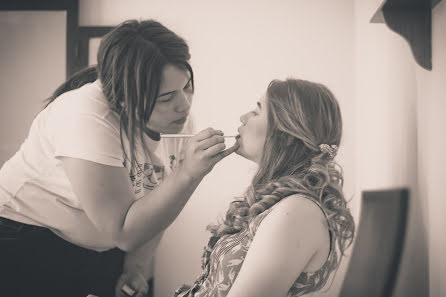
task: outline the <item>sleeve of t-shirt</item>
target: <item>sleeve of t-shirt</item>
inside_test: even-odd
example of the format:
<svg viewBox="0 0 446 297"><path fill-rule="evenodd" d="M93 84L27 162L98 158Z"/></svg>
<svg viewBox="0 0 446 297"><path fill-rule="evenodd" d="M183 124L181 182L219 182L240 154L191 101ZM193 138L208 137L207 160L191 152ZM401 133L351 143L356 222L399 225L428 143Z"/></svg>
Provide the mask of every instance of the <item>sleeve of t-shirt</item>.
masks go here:
<svg viewBox="0 0 446 297"><path fill-rule="evenodd" d="M66 114L63 119L59 119L60 124L53 128L53 135L54 157L68 157L77 158L111 166L123 167L123 161L124 161L119 129L114 126L107 120L95 114L81 113L74 112Z"/></svg>

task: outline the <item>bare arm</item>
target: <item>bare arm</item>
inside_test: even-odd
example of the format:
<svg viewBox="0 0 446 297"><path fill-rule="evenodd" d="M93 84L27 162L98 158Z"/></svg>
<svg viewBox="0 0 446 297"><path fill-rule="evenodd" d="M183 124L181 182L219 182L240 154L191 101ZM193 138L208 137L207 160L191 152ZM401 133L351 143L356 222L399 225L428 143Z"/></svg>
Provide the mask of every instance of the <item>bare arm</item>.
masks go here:
<svg viewBox="0 0 446 297"><path fill-rule="evenodd" d="M219 161L234 151L234 147L224 151L224 138L214 130L209 128L201 132L191 139L182 166L170 174L160 185L147 195L135 201L132 186L126 169L122 168L104 165L80 159L65 157L61 158L63 167L71 183L74 192L79 199L87 215L97 229L108 234L118 247L128 252L135 249L152 239L172 222L182 209L202 179L212 168Z"/></svg>
<svg viewBox="0 0 446 297"><path fill-rule="evenodd" d="M240 296L251 297L285 296L292 285L311 260L327 242L328 236L324 215L313 202L298 196L291 196L281 201L269 215L261 223L255 235L239 273L227 296L232 297Z"/></svg>
<svg viewBox="0 0 446 297"><path fill-rule="evenodd" d="M123 273L137 271L143 275L145 280L147 280L153 276L153 262L155 251L161 239L163 233L160 233L153 239L147 242L138 248L129 252L126 252L124 262L123 269Z"/></svg>

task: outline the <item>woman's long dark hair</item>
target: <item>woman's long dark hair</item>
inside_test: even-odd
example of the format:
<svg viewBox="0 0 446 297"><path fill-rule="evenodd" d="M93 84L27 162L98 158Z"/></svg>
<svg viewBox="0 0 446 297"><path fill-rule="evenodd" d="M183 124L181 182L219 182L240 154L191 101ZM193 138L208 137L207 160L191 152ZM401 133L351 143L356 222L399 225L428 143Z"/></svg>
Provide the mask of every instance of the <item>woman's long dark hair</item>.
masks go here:
<svg viewBox="0 0 446 297"><path fill-rule="evenodd" d="M120 114L121 145L126 156L129 160L132 168L137 164L135 156L135 139L139 136L142 141L144 132L155 105L160 87L163 68L169 63L189 72L191 78L192 88L194 87L193 72L189 63L190 57L188 46L184 40L173 32L158 22L151 20L138 21L133 19L122 23L103 37L100 43L97 56L98 64L84 69L72 76L59 87L48 100L47 106L62 94L99 79L102 84L102 90L109 103L111 108ZM128 136L130 151L130 158L125 150L123 142L123 132ZM140 134L136 135L138 129Z"/></svg>

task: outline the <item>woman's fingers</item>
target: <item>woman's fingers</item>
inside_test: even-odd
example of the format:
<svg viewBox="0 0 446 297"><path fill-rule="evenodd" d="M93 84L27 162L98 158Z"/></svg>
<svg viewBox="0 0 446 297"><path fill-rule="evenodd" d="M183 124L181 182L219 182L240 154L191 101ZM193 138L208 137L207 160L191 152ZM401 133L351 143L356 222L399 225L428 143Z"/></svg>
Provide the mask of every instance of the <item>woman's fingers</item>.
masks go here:
<svg viewBox="0 0 446 297"><path fill-rule="evenodd" d="M229 148L225 150L220 152L215 158L216 159L216 163L233 153L239 148L239 144L237 143L234 144L234 145Z"/></svg>
<svg viewBox="0 0 446 297"><path fill-rule="evenodd" d="M226 147L226 146L223 141L222 143L218 143L206 149L204 152L207 157L211 158L223 151Z"/></svg>
<svg viewBox="0 0 446 297"><path fill-rule="evenodd" d="M115 296L118 297L139 296L143 296L147 295L149 287L144 277L141 273L134 272L132 273L123 273L118 280L116 285L116 289Z"/></svg>
<svg viewBox="0 0 446 297"><path fill-rule="evenodd" d="M236 143L234 145L229 148L225 150L224 151L225 145L221 147L216 147L214 151L212 152L213 156L212 157L212 161L214 164L214 165L220 161L224 158L235 152L239 147L239 145L240 144Z"/></svg>
<svg viewBox="0 0 446 297"><path fill-rule="evenodd" d="M239 148L237 143L232 147L226 151L224 151L226 147L225 143L225 139L221 131L212 129L213 128L208 128L196 135L197 139L201 139L201 141L198 141L195 150L196 153L200 153L200 150L204 152L206 157L211 158L215 157L216 155L221 154L221 159L227 156Z"/></svg>
<svg viewBox="0 0 446 297"><path fill-rule="evenodd" d="M223 132L209 128L198 133L198 134L191 138L185 151L185 157L182 164L182 170L187 174L194 177L203 177L211 170L216 163L234 151L234 149L232 149L225 151L226 146L224 142Z"/></svg>
<svg viewBox="0 0 446 297"><path fill-rule="evenodd" d="M209 138L217 134L219 135L223 135L223 132L212 128L209 128L205 129L196 134L192 139L193 139L198 142Z"/></svg>
<svg viewBox="0 0 446 297"><path fill-rule="evenodd" d="M206 150L220 143L224 143L225 140L223 136L218 134L217 134L210 137L199 142L198 141L198 146L195 148L198 150Z"/></svg>

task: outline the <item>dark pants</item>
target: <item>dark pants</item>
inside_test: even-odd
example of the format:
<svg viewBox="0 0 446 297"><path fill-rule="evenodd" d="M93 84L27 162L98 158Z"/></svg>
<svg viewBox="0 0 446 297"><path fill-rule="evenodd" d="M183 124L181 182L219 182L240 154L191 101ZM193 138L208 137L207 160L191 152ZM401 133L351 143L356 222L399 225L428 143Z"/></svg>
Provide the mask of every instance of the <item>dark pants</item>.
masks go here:
<svg viewBox="0 0 446 297"><path fill-rule="evenodd" d="M14 222L0 217L0 296L15 297L46 296L86 297L89 293L102 297L113 297L116 282L122 271L124 252L118 249L114 249L103 252L98 252L76 246L60 238L48 229Z"/></svg>

